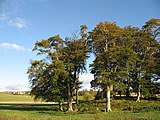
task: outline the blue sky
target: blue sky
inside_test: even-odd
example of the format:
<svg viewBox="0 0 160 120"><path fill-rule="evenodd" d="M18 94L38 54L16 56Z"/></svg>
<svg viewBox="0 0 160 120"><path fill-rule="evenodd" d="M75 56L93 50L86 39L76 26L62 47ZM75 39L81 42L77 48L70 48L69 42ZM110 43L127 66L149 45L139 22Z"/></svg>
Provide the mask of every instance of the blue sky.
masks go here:
<svg viewBox="0 0 160 120"><path fill-rule="evenodd" d="M38 58L35 53L31 52L32 48L34 47L34 43L38 40L46 39L49 37L59 34L63 39L67 36L71 36L71 33L79 29L80 25L85 24L89 27L89 30L93 29L98 23L104 21L115 22L122 27L130 25L132 26L141 27L145 22L151 18L160 18L160 0L0 0L0 91L5 90L27 90L29 85L28 80L26 73L30 60ZM85 74L81 76L81 80L86 81L83 85L85 89L90 87L89 82L94 77L90 74ZM92 62L92 59L88 60Z"/></svg>

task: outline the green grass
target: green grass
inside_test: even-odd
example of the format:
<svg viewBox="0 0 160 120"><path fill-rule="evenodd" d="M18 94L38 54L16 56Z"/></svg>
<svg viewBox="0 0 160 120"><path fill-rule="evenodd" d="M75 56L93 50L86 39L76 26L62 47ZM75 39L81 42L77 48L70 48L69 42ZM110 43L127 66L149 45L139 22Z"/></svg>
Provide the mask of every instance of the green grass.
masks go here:
<svg viewBox="0 0 160 120"><path fill-rule="evenodd" d="M138 112L140 113L136 113L125 111L116 112L114 111L110 113L96 113L92 114L86 113L73 113L57 112L55 108L58 106L54 105L49 105L43 104L39 105L29 104L25 105L21 104L11 104L13 105L7 104L3 105L0 105L0 120L158 120L160 117L160 112L158 111L142 112L144 113Z"/></svg>
<svg viewBox="0 0 160 120"><path fill-rule="evenodd" d="M34 102L34 100L31 96L27 95L15 95L8 93L0 93L0 102Z"/></svg>
<svg viewBox="0 0 160 120"><path fill-rule="evenodd" d="M16 95L0 93L0 120L159 120L160 118L160 101L149 101L143 100L140 102L136 102L132 100L112 100L111 105L112 103L112 109L113 111L109 113L105 113L100 110L105 110L105 104L93 103L83 103L79 106L74 106L74 109L79 109L79 112L74 112L70 113L62 112L58 111L58 105L52 104L46 104L34 103L32 98L30 96L26 95ZM32 102L30 103L25 103L27 102ZM5 102L6 103L1 103L1 102ZM13 103L11 102L14 101Z"/></svg>

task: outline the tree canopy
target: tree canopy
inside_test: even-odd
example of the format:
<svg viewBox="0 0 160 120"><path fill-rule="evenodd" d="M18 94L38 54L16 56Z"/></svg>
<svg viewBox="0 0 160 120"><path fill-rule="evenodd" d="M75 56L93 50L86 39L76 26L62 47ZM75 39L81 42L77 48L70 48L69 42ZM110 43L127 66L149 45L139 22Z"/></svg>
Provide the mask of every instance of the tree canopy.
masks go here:
<svg viewBox="0 0 160 120"><path fill-rule="evenodd" d="M106 99L106 111L109 112L111 111L111 107L110 100L111 93L120 91L126 94L126 97L129 97L131 91L137 93L137 101L139 101L142 94L146 97L149 97L149 95L154 93L158 93L160 74L160 44L159 40L160 34L160 19L152 18L144 24L141 28L129 26L123 28L119 26L115 23L105 22L100 22L94 29L87 33L87 26L82 24L79 34L73 33L72 37L67 37L63 39L58 35L45 39L36 42L33 51L37 51L37 55L42 55L43 58L40 60L32 60L31 65L28 70L29 78L31 85L31 94L34 95L35 99L42 99L46 101L57 101L61 103L66 100L68 104L68 112L73 111L72 105L75 94L77 99L76 101L78 105L78 90L80 87L79 75L85 71L86 71L86 61L89 57L90 52L94 54L95 58L91 64L90 63L91 72L94 76L94 78L91 82L91 86L94 88L98 88L100 90L96 94L100 94L103 92Z"/></svg>
<svg viewBox="0 0 160 120"><path fill-rule="evenodd" d="M42 99L46 101L67 101L68 103L68 111L73 111L72 104L73 97L75 93L75 90L79 89L80 83L78 77L80 73L84 72L86 64L86 61L88 57L89 47L87 44L86 34L85 31L88 28L84 25L85 26L81 26L81 29L80 33L81 37L79 38L76 36L71 37L73 38L68 38L68 37L64 40L58 35L49 38L45 40L39 41L36 42L33 50L39 52L36 54L40 55L41 54L46 55L46 59L31 61L31 65L28 71L30 81L32 90L31 89L31 94L35 95L35 99Z"/></svg>

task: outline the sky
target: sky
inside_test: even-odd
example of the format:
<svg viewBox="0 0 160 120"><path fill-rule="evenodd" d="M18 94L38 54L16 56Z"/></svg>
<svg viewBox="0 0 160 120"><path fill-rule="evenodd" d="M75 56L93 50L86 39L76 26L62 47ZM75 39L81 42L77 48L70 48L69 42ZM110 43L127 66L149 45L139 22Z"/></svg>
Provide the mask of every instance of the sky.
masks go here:
<svg viewBox="0 0 160 120"><path fill-rule="evenodd" d="M63 39L67 36L71 36L72 32L79 30L80 26L84 24L88 26L89 30L91 30L100 22L108 21L109 22L114 22L121 27L128 26L130 25L141 28L145 23L147 21L152 18L160 18L160 0L0 0L0 91L13 90L29 90L30 86L27 73L26 75L27 70L30 65L30 60L39 59L35 52L32 52L35 42L44 39L46 39L52 36L59 34ZM83 85L83 89L90 89L90 82L93 78L93 75L90 74L88 69L88 72L81 75L79 80L84 81ZM93 61L93 57L87 61L87 67Z"/></svg>

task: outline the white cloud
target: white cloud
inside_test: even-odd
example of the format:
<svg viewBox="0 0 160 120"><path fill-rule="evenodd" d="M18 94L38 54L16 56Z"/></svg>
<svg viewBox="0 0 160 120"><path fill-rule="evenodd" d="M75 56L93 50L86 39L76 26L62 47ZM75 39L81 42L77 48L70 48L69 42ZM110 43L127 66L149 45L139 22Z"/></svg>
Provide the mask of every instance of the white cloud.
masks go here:
<svg viewBox="0 0 160 120"><path fill-rule="evenodd" d="M20 85L18 84L12 84L14 85L9 85L5 87L5 89L10 90L19 90Z"/></svg>
<svg viewBox="0 0 160 120"><path fill-rule="evenodd" d="M30 88L28 84L19 83L17 84L4 85L2 86L1 84L1 87L0 92L5 91L26 91L30 90Z"/></svg>
<svg viewBox="0 0 160 120"><path fill-rule="evenodd" d="M20 28L26 28L27 26L26 20L22 18L16 17L18 18L13 19L9 21L9 25L22 29Z"/></svg>
<svg viewBox="0 0 160 120"><path fill-rule="evenodd" d="M18 28L20 29L25 28L27 27L27 23L25 19L23 18L18 17L14 18L9 17L7 14L3 13L1 14L0 15L0 22L4 22L2 23L0 23L0 24L5 25L3 24L7 25Z"/></svg>
<svg viewBox="0 0 160 120"><path fill-rule="evenodd" d="M15 50L24 52L25 51L31 51L31 50L24 47L16 44L6 43L1 43L0 46L1 48L8 49L14 49Z"/></svg>
<svg viewBox="0 0 160 120"><path fill-rule="evenodd" d="M25 19L18 16L16 16L23 8L23 7L25 4L25 0L18 0L18 2L17 2L10 0L0 0L0 25L2 26L7 25L21 29L21 28L25 28L27 27L27 23Z"/></svg>
<svg viewBox="0 0 160 120"><path fill-rule="evenodd" d="M80 81L85 83L89 83L95 78L93 77L95 76L86 74L84 75L80 75L79 78Z"/></svg>
<svg viewBox="0 0 160 120"><path fill-rule="evenodd" d="M23 90L29 88L27 85L23 84L13 84L6 86L5 89L12 90Z"/></svg>

